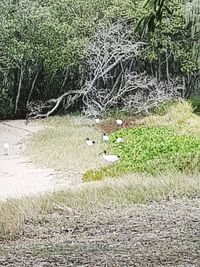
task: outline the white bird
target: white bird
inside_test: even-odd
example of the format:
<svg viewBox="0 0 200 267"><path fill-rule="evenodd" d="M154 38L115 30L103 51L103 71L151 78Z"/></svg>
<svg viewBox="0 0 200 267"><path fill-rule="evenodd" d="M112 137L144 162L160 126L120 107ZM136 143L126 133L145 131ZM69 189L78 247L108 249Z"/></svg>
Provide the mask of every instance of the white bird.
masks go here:
<svg viewBox="0 0 200 267"><path fill-rule="evenodd" d="M107 136L104 132L102 137L103 141L108 142L109 140L109 136Z"/></svg>
<svg viewBox="0 0 200 267"><path fill-rule="evenodd" d="M98 118L96 118L95 121L98 125L100 121L100 119Z"/></svg>
<svg viewBox="0 0 200 267"><path fill-rule="evenodd" d="M95 144L95 141L94 141L89 138L88 138L86 139L85 140L86 144L89 146L91 146Z"/></svg>
<svg viewBox="0 0 200 267"><path fill-rule="evenodd" d="M4 155L8 155L10 145L8 144L10 143L5 142L3 146L4 148Z"/></svg>
<svg viewBox="0 0 200 267"><path fill-rule="evenodd" d="M105 161L113 163L119 161L120 160L120 156L117 155L107 154L107 152L105 151L102 152L98 155L101 155L102 153L103 157L103 158Z"/></svg>
<svg viewBox="0 0 200 267"><path fill-rule="evenodd" d="M119 137L116 139L116 143L119 143L124 142L124 138Z"/></svg>
<svg viewBox="0 0 200 267"><path fill-rule="evenodd" d="M124 122L120 119L117 119L116 122L118 125L122 125L123 123Z"/></svg>

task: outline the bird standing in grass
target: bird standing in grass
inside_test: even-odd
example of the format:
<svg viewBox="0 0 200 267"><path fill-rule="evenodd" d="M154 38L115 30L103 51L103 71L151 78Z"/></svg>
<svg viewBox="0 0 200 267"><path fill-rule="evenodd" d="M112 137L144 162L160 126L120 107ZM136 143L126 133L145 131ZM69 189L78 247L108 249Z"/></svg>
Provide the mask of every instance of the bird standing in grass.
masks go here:
<svg viewBox="0 0 200 267"><path fill-rule="evenodd" d="M120 156L117 155L107 154L107 151L104 151L99 154L100 156L102 154L104 160L108 162L114 163L120 160Z"/></svg>
<svg viewBox="0 0 200 267"><path fill-rule="evenodd" d="M86 139L85 140L86 144L89 146L91 146L95 144L95 141L94 141L89 138L88 138Z"/></svg>
<svg viewBox="0 0 200 267"><path fill-rule="evenodd" d="M121 137L117 137L116 142L117 143L119 143L124 142L124 138Z"/></svg>
<svg viewBox="0 0 200 267"><path fill-rule="evenodd" d="M100 121L100 119L98 118L96 118L95 121L98 125Z"/></svg>
<svg viewBox="0 0 200 267"><path fill-rule="evenodd" d="M104 142L108 142L109 140L109 136L107 136L104 132L102 138Z"/></svg>
<svg viewBox="0 0 200 267"><path fill-rule="evenodd" d="M9 147L10 147L9 143L5 142L3 146L4 148L4 155L8 155L9 151Z"/></svg>
<svg viewBox="0 0 200 267"><path fill-rule="evenodd" d="M123 123L123 121L121 119L117 119L116 122L117 125L121 126Z"/></svg>

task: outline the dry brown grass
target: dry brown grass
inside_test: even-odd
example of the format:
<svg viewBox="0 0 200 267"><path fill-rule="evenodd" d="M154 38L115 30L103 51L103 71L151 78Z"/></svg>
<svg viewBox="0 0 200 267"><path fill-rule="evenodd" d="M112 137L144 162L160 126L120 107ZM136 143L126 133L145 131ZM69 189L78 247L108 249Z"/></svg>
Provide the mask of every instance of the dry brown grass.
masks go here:
<svg viewBox="0 0 200 267"><path fill-rule="evenodd" d="M102 211L87 213L70 214L68 217L65 212L55 212L45 216L35 224L28 220L23 228L23 234L20 239L0 242L0 266L8 267L37 266L46 266L50 267L61 266L69 266L100 267L104 266L111 267L143 266L147 267L158 266L166 267L173 266L199 266L200 229L199 225L200 209L200 199L184 199L166 201L152 202L147 205L134 205L128 206L122 209L116 209L111 205Z"/></svg>
<svg viewBox="0 0 200 267"><path fill-rule="evenodd" d="M87 213L98 209L102 210L109 205L119 207L135 203L147 203L148 201L172 198L191 197L199 196L200 192L200 182L199 175L192 176L172 174L154 177L143 175L129 175L119 179L108 180L83 184L61 192L56 192L52 194L33 198L15 199L0 203L0 238L12 236L20 233L23 225L27 220L37 222L43 215L53 212L55 203L72 209ZM88 137L100 140L101 135L100 131L96 127L93 121L75 117L64 117L47 120L47 128L34 136L29 145L29 155L39 164L63 171L67 173L72 170L72 175L78 171L79 175L87 169L100 166L102 163L97 154L104 149L105 145L100 142L91 148L85 145L84 139ZM194 134L198 134L200 123L199 117L192 114L191 106L185 102L176 107L174 106L165 116L153 116L145 119L145 123L149 126L155 126L164 125L173 127L179 130L186 131L188 121L194 120Z"/></svg>
<svg viewBox="0 0 200 267"><path fill-rule="evenodd" d="M197 135L197 137L200 133L200 116L197 115L193 113L193 108L191 103L184 101L180 101L182 102L175 103L169 107L165 115L152 115L143 119L142 121L146 126L155 127L164 126L174 128L178 133L183 134L188 134Z"/></svg>
<svg viewBox="0 0 200 267"><path fill-rule="evenodd" d="M113 207L121 207L137 203L146 203L150 201L173 198L188 197L194 197L199 195L200 191L200 180L198 175L192 177L180 175L168 175L156 177L141 175L129 175L119 179L110 179L100 182L87 183L64 191L56 192L52 194L32 198L16 199L9 200L0 204L0 238L12 236L20 233L23 225L27 220L30 221L36 222L42 218L45 214L53 212L56 204L75 210L87 213L93 211L102 210L106 207L111 205Z"/></svg>
<svg viewBox="0 0 200 267"><path fill-rule="evenodd" d="M93 120L80 117L67 116L63 117L55 117L45 121L45 129L35 134L30 140L27 150L28 156L38 165L52 168L57 171L61 171L68 175L77 176L77 181L80 183L82 174L88 169L93 168L97 168L103 165L103 160L97 155L105 149L105 144L102 143L101 138L102 133ZM87 146L84 141L88 137L96 141L95 145L91 147Z"/></svg>

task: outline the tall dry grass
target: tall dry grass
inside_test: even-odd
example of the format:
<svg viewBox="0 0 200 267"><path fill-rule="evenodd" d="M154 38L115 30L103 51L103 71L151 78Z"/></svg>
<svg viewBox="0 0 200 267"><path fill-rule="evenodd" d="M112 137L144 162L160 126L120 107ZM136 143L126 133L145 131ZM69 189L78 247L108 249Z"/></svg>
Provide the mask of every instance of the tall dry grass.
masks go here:
<svg viewBox="0 0 200 267"><path fill-rule="evenodd" d="M88 169L94 168L98 168L104 164L101 158L98 154L104 150L106 146L101 139L102 133L93 120L81 117L71 116L67 116L63 117L55 117L45 121L45 129L37 133L32 136L28 145L27 146L27 155L37 164L44 167L50 167L57 171L61 171L68 176L77 176L77 180L80 182L82 174ZM90 138L96 141L95 145L89 148L84 141L86 138Z"/></svg>
<svg viewBox="0 0 200 267"><path fill-rule="evenodd" d="M54 204L75 210L79 213L96 212L100 210L104 210L107 207L118 208L133 204L146 203L150 201L158 201L162 199L193 197L199 196L200 192L200 179L198 175L194 176L172 175L164 175L156 177L141 175L128 175L120 179L110 179L99 182L95 182L83 184L70 189L32 198L13 199L0 203L0 239L19 235L23 227L23 224L27 221L35 223L48 213L57 212Z"/></svg>
<svg viewBox="0 0 200 267"><path fill-rule="evenodd" d="M180 102L174 103L168 108L167 109L165 114L163 115L152 115L145 118L142 121L146 126L155 127L163 126L170 127L176 130L177 133L182 134L189 134L196 135L196 136L200 135L200 116L197 115L193 113L193 108L191 103L186 101L182 101Z"/></svg>

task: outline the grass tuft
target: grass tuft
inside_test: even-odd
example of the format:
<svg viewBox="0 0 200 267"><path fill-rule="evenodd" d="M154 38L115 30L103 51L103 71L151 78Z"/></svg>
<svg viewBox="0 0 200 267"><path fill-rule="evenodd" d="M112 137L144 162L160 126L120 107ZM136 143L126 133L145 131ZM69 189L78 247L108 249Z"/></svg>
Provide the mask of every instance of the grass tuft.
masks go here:
<svg viewBox="0 0 200 267"><path fill-rule="evenodd" d="M193 113L193 108L192 103L184 101L180 101L182 102L177 102L170 105L164 115L154 115L147 117L143 119L143 123L148 127L158 127L162 126L165 127L169 127L175 129L177 133L183 134L200 135L200 117L197 115Z"/></svg>

